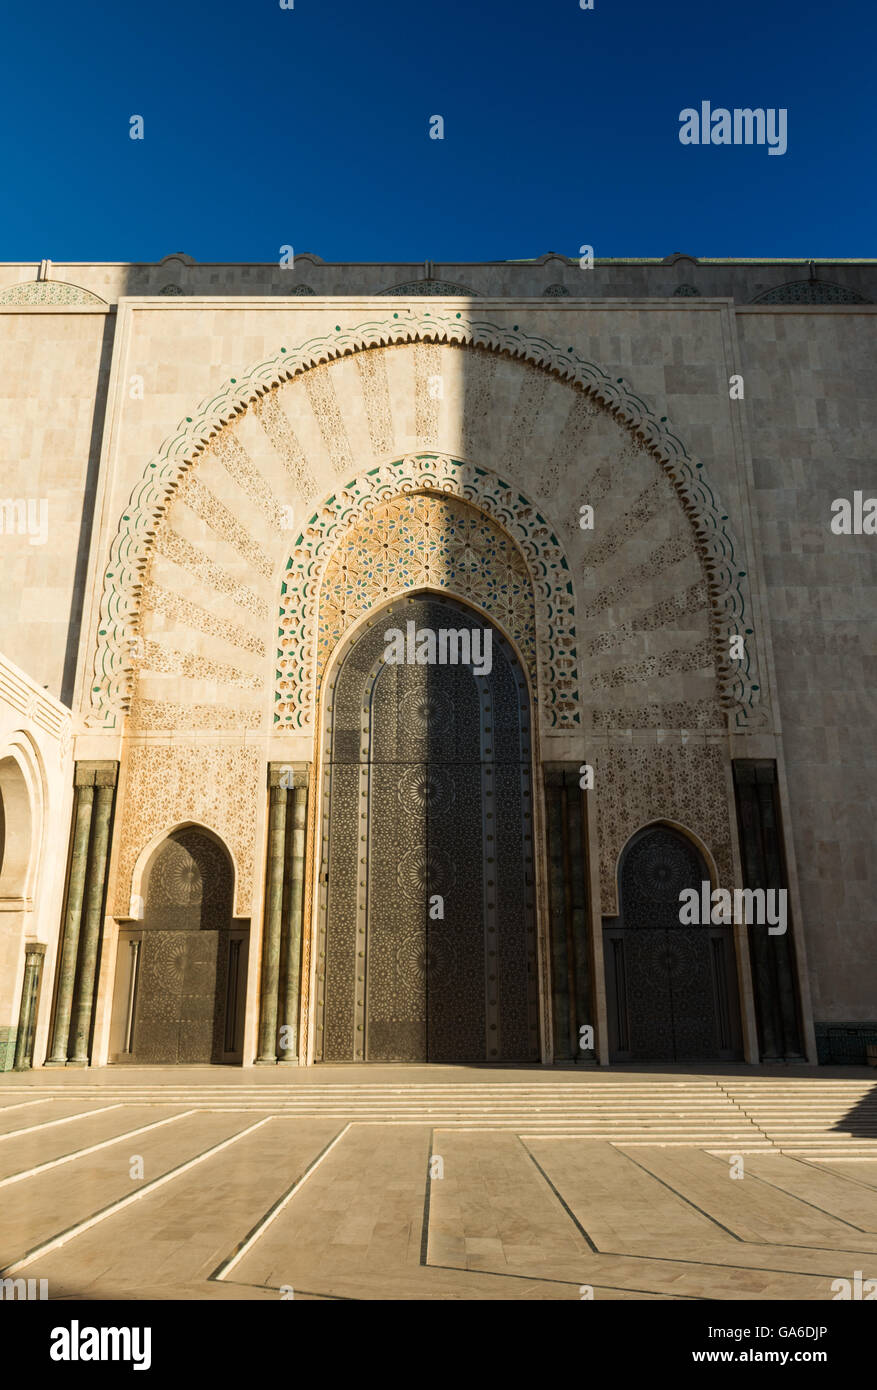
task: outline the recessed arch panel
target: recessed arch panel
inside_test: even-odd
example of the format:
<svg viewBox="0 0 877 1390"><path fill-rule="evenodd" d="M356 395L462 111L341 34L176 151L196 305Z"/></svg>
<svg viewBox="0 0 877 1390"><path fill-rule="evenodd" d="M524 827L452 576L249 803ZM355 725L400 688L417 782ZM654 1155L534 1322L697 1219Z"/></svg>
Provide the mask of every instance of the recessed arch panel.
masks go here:
<svg viewBox="0 0 877 1390"><path fill-rule="evenodd" d="M471 1062L534 1059L539 1056L535 895L531 708L527 681L514 650L488 620L447 595L423 591L380 609L339 652L325 691L320 890L317 961L316 1060ZM442 633L467 634L470 661L388 663L388 634L398 631L413 643L419 634L434 632L440 653Z"/></svg>
<svg viewBox="0 0 877 1390"><path fill-rule="evenodd" d="M144 1065L185 1063L191 1065L239 1060L242 1049L243 1002L245 995L247 929L233 919L234 875L231 858L220 838L196 824L190 824L170 832L153 850L142 875L142 917L139 923L122 928L118 945L111 1048L112 1060Z"/></svg>
<svg viewBox="0 0 877 1390"><path fill-rule="evenodd" d="M708 897L712 886L708 865L693 837L665 823L656 821L638 830L626 844L619 865L619 918L603 920L610 1056L615 1061L665 1062L728 1061L740 1057L741 1037L733 927L713 925L709 919L696 926L680 923L680 893L691 888Z"/></svg>

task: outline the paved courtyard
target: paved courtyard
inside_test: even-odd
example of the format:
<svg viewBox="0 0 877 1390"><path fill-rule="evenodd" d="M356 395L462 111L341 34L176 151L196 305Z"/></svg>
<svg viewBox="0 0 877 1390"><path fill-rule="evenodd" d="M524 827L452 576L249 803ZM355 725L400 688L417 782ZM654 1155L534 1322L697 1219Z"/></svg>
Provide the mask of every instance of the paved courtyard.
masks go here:
<svg viewBox="0 0 877 1390"><path fill-rule="evenodd" d="M620 1299L833 1299L833 1280L877 1277L877 1084L867 1069L587 1069L424 1067L336 1068L297 1071L165 1068L44 1071L0 1076L0 1262L4 1275L47 1279L50 1298L245 1299L407 1299L508 1300Z"/></svg>

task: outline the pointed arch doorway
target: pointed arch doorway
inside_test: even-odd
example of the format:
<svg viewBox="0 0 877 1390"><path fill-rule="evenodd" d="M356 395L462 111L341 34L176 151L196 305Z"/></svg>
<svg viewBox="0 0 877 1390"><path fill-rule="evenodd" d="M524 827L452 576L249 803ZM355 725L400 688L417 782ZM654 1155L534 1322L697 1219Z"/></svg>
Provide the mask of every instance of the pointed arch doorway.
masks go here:
<svg viewBox="0 0 877 1390"><path fill-rule="evenodd" d="M488 1063L539 1059L530 694L513 647L484 616L445 595L424 592L390 604L359 629L343 650L327 689L324 733L315 1061ZM481 653L482 661L388 663L384 658L389 630L459 634L444 653Z"/></svg>
<svg viewBox="0 0 877 1390"><path fill-rule="evenodd" d="M683 889L698 889L711 878L705 862L694 842L673 827L659 822L639 830L626 845L619 864L619 918L604 920L604 951L611 1061L673 1062L732 1061L742 1058L742 1041L733 930L730 926L682 926L679 919L680 894Z"/></svg>
<svg viewBox="0 0 877 1390"><path fill-rule="evenodd" d="M248 924L233 918L234 874L226 846L203 827L190 825L171 832L156 849L144 873L144 912L141 924L120 929L117 954L110 1041L110 1062L140 1065L240 1063L242 1056L248 937Z"/></svg>

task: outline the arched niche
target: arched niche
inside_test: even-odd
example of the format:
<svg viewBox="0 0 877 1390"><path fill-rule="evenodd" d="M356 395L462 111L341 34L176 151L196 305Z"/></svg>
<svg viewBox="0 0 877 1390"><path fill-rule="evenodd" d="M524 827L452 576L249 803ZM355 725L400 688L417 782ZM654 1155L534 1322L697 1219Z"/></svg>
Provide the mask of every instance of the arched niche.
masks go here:
<svg viewBox="0 0 877 1390"><path fill-rule="evenodd" d="M705 856L694 837L665 822L654 822L639 829L626 843L619 862L619 916L604 920L604 950L610 1059L614 1061L679 1063L738 1060L742 1045L733 926L713 924L708 914L697 926L680 921L683 893L694 888L700 902L709 902L711 879Z"/></svg>
<svg viewBox="0 0 877 1390"><path fill-rule="evenodd" d="M27 886L32 842L32 818L30 794L22 768L16 758L8 756L0 760L0 899L24 898Z"/></svg>
<svg viewBox="0 0 877 1390"><path fill-rule="evenodd" d="M164 836L151 852L141 877L140 922L124 926L119 934L109 1060L143 1065L196 1064L239 1062L242 1055L248 924L233 919L234 871L230 854L219 837L198 824L187 824Z"/></svg>

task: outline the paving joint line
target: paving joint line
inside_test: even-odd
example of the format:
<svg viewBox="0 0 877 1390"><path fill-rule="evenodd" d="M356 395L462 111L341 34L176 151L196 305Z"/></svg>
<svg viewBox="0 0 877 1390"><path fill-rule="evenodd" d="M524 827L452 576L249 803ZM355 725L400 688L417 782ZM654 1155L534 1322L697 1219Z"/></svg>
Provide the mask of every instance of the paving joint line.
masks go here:
<svg viewBox="0 0 877 1390"><path fill-rule="evenodd" d="M349 1123L339 1132L311 1163L299 1179L275 1202L239 1244L231 1256L222 1262L208 1277L208 1282L222 1282L252 1248L270 1226L277 1218L288 1203L304 1185L332 1150L345 1136L350 1128Z"/></svg>
<svg viewBox="0 0 877 1390"><path fill-rule="evenodd" d="M214 1155L224 1150L269 1122L271 1117L267 1117L242 1130L165 1173L131 1194L109 1205L29 1251L20 1259L0 1270L0 1276L15 1274L38 1258L50 1253L122 1210L197 1166Z"/></svg>

